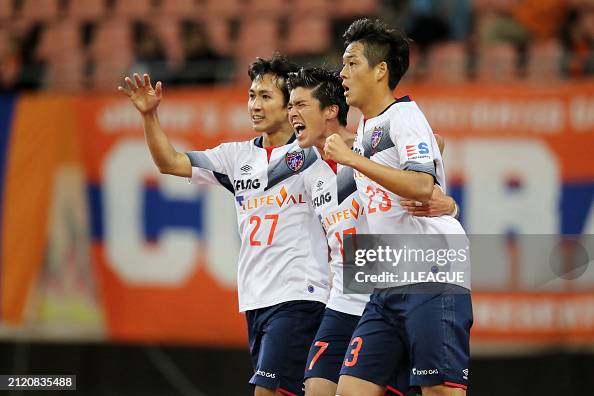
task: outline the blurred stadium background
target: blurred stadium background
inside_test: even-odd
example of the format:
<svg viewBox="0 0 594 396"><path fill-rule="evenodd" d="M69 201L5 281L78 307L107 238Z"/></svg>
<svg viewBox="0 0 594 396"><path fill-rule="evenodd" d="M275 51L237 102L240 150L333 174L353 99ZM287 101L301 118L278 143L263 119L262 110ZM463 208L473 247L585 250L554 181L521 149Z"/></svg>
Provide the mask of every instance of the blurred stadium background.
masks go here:
<svg viewBox="0 0 594 396"><path fill-rule="evenodd" d="M277 49L304 65L340 65L342 52L341 33L355 18L376 15L406 30L414 41L411 68L397 95L413 94L435 130L446 138L446 158L451 191L462 207L462 220L469 233L508 235L508 243L495 250L497 265L473 264L474 312L470 395L594 395L594 265L585 264L543 288L534 289L516 236L523 234L594 235L594 0L0 0L0 374L77 374L79 395L250 395L246 382L251 374L243 316L237 313L235 266L238 245L233 200L224 190L197 188L181 179L158 175L143 140L140 118L127 99L115 91L126 73L150 71L153 81L163 80L165 97L159 111L163 126L179 149L204 149L224 141L252 138L246 110L247 66L256 56L268 57ZM585 243L588 260L594 256L591 243ZM550 264L542 261L542 273L551 273Z"/></svg>

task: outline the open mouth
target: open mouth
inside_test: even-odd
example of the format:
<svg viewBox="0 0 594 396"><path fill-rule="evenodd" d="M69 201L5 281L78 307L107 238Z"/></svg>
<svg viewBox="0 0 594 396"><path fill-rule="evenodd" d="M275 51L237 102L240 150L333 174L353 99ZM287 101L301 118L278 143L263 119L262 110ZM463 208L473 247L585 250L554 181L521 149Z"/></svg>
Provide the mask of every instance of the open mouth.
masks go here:
<svg viewBox="0 0 594 396"><path fill-rule="evenodd" d="M348 86L343 84L344 93L345 97L347 95L349 91L349 87Z"/></svg>
<svg viewBox="0 0 594 396"><path fill-rule="evenodd" d="M297 122L293 124L293 127L295 131L297 137L306 129L305 124L298 122Z"/></svg>
<svg viewBox="0 0 594 396"><path fill-rule="evenodd" d="M258 122L264 120L264 117L262 116L253 115L251 118L252 118L252 122Z"/></svg>

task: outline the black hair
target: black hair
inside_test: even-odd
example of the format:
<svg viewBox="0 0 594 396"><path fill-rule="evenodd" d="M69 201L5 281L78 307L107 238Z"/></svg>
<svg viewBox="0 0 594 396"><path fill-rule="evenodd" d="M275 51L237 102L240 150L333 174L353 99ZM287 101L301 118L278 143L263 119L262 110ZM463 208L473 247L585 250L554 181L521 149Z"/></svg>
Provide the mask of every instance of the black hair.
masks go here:
<svg viewBox="0 0 594 396"><path fill-rule="evenodd" d="M288 104L289 98L289 91L286 83L289 73L298 71L299 67L295 64L289 61L286 57L279 54L274 54L271 58L267 59L258 57L255 61L250 64L248 68L248 74L252 82L257 78L260 78L267 74L273 75L273 80L275 84L283 93L285 106Z"/></svg>
<svg viewBox="0 0 594 396"><path fill-rule="evenodd" d="M295 73L290 73L287 82L289 91L300 87L312 89L312 96L316 98L320 103L320 108L323 109L329 106L334 105L338 106L338 120L341 126L346 126L349 107L344 96L344 89L342 85L342 81L338 73L322 68L312 68L303 68Z"/></svg>
<svg viewBox="0 0 594 396"><path fill-rule="evenodd" d="M364 53L371 67L375 66L381 62L386 62L388 67L389 78L388 82L390 89L394 89L409 68L409 40L405 34L400 30L391 28L378 19L372 19L367 18L354 21L348 28L342 37L345 39L345 47L354 42L361 42L364 47Z"/></svg>

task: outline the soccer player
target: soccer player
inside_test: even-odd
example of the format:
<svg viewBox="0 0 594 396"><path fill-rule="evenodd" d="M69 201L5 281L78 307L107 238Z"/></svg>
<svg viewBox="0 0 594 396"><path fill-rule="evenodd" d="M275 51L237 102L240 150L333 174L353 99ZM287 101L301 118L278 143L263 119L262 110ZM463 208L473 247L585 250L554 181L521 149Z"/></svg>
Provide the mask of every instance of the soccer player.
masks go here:
<svg viewBox="0 0 594 396"><path fill-rule="evenodd" d="M325 230L331 257L332 285L324 316L311 348L305 370L305 386L306 396L335 396L340 369L353 332L369 299L369 294L345 294L343 284L343 235L367 233L364 206L359 196L353 175L353 169L339 164L326 158L323 150L326 138L336 133L350 146L356 136L346 128L348 108L339 74L320 68L309 68L289 75L288 84L290 93L289 110L289 120L296 132L298 143L303 148L314 147L318 160L303 172L306 192ZM433 213L437 215L452 213L456 207L452 198L444 195L436 185L433 200ZM400 370L400 376L391 380L387 389L396 394L404 394L408 388L408 366L404 365Z"/></svg>
<svg viewBox="0 0 594 396"><path fill-rule="evenodd" d="M250 65L248 72L252 82L248 94L248 108L254 130L261 133L260 137L248 141L225 143L206 151L177 152L159 125L157 109L162 99L162 85L158 81L154 88L148 75L125 78L127 88L117 88L128 95L143 118L145 137L154 161L161 173L189 178L195 183L220 185L234 193L241 244L238 267L238 286L239 308L247 317L249 346L255 373L249 381L255 386L255 396L280 395L302 395L303 373L309 348L320 323L329 292L329 279L326 243L321 225L306 198L301 171L316 160L313 150L302 150L297 143L287 117L288 90L286 84L287 74L298 69L282 57L276 56L271 59L259 59Z"/></svg>
<svg viewBox="0 0 594 396"><path fill-rule="evenodd" d="M430 127L419 107L407 96L396 100L391 94L409 66L409 47L407 37L377 20L362 19L354 22L345 33L345 49L341 74L347 103L361 110L363 115L358 128L355 147L365 155L359 155L348 148L338 134L327 137L324 154L335 161L354 168L357 186L367 211L366 216L370 232L374 234L457 234L465 238L463 228L452 216L414 217L398 203L402 198L422 202L429 200L436 182L445 189L445 178L442 159ZM412 283L375 289L355 330L342 367L337 392L340 396L361 395L382 395L394 371L404 360L409 362L410 386L421 389L424 396L464 395L468 378L470 328L473 323L469 284Z"/></svg>

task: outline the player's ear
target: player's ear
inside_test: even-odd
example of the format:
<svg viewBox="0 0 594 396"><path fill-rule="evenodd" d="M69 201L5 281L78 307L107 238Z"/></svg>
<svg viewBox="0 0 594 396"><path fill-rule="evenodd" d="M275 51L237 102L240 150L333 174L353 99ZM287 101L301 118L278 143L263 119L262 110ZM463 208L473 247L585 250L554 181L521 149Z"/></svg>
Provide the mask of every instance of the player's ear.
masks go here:
<svg viewBox="0 0 594 396"><path fill-rule="evenodd" d="M336 118L338 117L339 107L336 105L329 105L331 106L327 106L325 110L326 115L326 119L330 120L331 119Z"/></svg>
<svg viewBox="0 0 594 396"><path fill-rule="evenodd" d="M381 62L375 67L376 75L376 80L379 81L387 75L388 71L387 63L384 61L382 62Z"/></svg>

